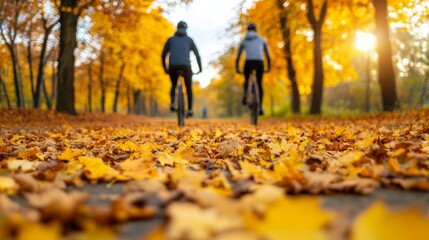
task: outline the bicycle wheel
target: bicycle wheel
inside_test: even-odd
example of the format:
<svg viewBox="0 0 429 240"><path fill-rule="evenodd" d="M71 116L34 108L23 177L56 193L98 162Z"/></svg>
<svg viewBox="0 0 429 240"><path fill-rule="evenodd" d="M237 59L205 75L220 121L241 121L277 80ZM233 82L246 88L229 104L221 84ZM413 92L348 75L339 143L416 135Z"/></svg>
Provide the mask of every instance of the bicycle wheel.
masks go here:
<svg viewBox="0 0 429 240"><path fill-rule="evenodd" d="M177 88L178 88L177 96L178 102L177 107L178 121L178 125L180 126L184 126L185 116L185 102L184 97L183 88L182 84L179 84Z"/></svg>
<svg viewBox="0 0 429 240"><path fill-rule="evenodd" d="M250 95L251 93L249 104L251 119L251 124L256 126L257 125L259 106L259 95L257 83L254 79L252 79L251 88Z"/></svg>

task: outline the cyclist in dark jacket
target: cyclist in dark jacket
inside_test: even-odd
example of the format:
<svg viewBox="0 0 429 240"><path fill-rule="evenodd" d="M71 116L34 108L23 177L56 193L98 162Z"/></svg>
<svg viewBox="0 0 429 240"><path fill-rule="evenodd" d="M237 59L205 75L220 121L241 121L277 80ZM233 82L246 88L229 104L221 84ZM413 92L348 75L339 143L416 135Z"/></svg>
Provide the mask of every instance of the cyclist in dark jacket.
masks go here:
<svg viewBox="0 0 429 240"><path fill-rule="evenodd" d="M193 116L192 105L193 98L192 93L192 71L190 59L190 51L192 51L196 57L199 69L199 73L202 71L201 60L198 50L193 40L187 34L187 25L184 21L180 21L177 26L177 30L175 34L170 38L166 41L162 54L162 59L163 67L166 73L170 75L172 86L170 93L171 101L170 109L173 111L175 110L174 100L175 98L175 89L178 81L179 75L182 71L185 82L188 99L188 116ZM169 56L168 67L166 63L167 55Z"/></svg>
<svg viewBox="0 0 429 240"><path fill-rule="evenodd" d="M244 85L244 95L242 103L246 105L246 97L248 85L249 78L253 70L256 70L256 76L259 88L260 102L261 105L259 114L261 115L265 114L262 108L263 90L262 86L263 72L269 72L271 65L271 61L267 43L257 32L256 24L250 22L247 27L248 31L244 39L240 43L236 59L236 69L237 73L242 73L239 68L239 60L243 50L246 52L246 59L244 69L245 80ZM264 71L264 53L267 64L267 69L268 70Z"/></svg>

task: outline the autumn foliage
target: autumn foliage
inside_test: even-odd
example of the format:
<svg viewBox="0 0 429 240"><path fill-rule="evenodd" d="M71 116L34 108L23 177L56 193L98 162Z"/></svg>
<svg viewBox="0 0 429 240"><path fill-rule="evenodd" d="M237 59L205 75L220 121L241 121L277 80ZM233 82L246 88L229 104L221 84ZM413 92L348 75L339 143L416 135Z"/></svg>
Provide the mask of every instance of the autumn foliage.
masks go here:
<svg viewBox="0 0 429 240"><path fill-rule="evenodd" d="M371 194L381 188L429 191L429 111L373 115L362 117L262 121L257 129L246 122L221 120L201 121L189 121L189 127L177 128L174 121L156 120L133 116L90 114L75 116L36 110L0 110L1 135L0 146L0 234L9 238L19 237L23 239L37 233L48 235L55 239L62 237L94 236L98 238L113 238L121 225L137 220L161 219L162 223L147 236L151 239L331 239L368 239L368 235L381 239L396 239L389 236L416 236L412 239L423 239L420 230L427 229L429 222L418 210L391 212L382 202L378 202L345 225L340 214L322 208L320 199L311 195L352 194ZM100 190L123 185L123 192L103 196L87 187L96 184ZM103 199L107 204L95 204L94 199ZM409 221L413 221L413 228L404 227Z"/></svg>

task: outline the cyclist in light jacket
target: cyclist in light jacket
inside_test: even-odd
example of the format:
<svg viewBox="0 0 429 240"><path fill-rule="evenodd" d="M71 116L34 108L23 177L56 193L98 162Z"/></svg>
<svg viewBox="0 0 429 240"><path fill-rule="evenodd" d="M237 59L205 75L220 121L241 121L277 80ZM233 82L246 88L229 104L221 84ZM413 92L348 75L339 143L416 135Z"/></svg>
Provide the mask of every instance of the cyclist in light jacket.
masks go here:
<svg viewBox="0 0 429 240"><path fill-rule="evenodd" d="M162 54L162 62L164 70L170 77L172 84L170 92L171 101L170 110L173 111L175 110L174 100L175 98L175 91L179 76L179 72L183 72L186 88L188 99L188 111L187 116L193 116L192 103L193 99L192 90L192 75L193 75L191 67L190 56L191 50L195 55L197 61L199 69L199 74L202 70L201 59L197 48L192 38L187 35L187 25L185 21L180 21L177 26L177 30L175 34L170 38L166 41ZM166 59L169 54L169 63L167 68Z"/></svg>
<svg viewBox="0 0 429 240"><path fill-rule="evenodd" d="M243 73L240 71L239 64L240 57L244 49L246 55L244 69L245 80L244 85L244 96L242 102L244 104L246 104L246 97L248 85L249 78L253 70L257 71L256 72L256 76L259 88L260 102L261 106L260 107L259 115L263 115L264 113L262 106L263 93L262 82L264 72L269 72L271 65L271 61L268 46L266 42L257 32L257 26L253 23L249 23L247 26L247 33L244 39L240 43L236 59L236 64L235 64L237 73ZM264 55L267 62L267 69L268 70L264 71Z"/></svg>

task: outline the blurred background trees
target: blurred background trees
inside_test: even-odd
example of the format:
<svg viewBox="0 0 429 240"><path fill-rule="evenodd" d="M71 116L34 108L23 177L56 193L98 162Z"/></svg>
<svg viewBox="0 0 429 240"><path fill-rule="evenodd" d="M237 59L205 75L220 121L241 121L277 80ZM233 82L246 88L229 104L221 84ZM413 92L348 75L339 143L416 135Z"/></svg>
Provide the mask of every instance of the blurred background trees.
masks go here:
<svg viewBox="0 0 429 240"><path fill-rule="evenodd" d="M264 104L268 116L288 116L294 114L351 114L421 108L429 106L429 2L422 0L337 0L260 0L243 2L253 2L238 10L236 21L230 24L229 33L236 39L244 34L246 23L251 21L257 24L259 33L268 41L273 59L272 71L264 77L265 98ZM0 107L33 107L74 113L81 112L114 112L164 116L170 114L168 108L170 82L160 63L160 54L165 40L174 33L175 25L166 19L164 9L192 1L154 0L0 0ZM196 82L194 88L196 113L205 106L209 111L209 117L241 117L247 110L239 103L242 90L243 77L235 73L234 62L238 42L231 42L216 62L210 63L220 71L204 89Z"/></svg>

